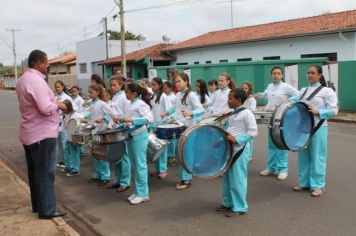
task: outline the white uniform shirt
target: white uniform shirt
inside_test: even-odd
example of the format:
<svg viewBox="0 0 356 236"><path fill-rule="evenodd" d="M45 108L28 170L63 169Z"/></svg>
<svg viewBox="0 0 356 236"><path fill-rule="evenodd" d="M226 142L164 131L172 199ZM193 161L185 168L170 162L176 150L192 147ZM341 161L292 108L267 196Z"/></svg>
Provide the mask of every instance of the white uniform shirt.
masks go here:
<svg viewBox="0 0 356 236"><path fill-rule="evenodd" d="M215 114L221 114L227 112L228 112L231 110L228 106L228 95L230 91L230 89L229 88L225 88L222 90L220 89L215 92L215 96L213 101L212 102L212 113Z"/></svg>
<svg viewBox="0 0 356 236"><path fill-rule="evenodd" d="M147 122L153 122L153 116L149 106L145 102L138 98L137 98L130 102L130 103L127 109L127 116L131 117L132 118L145 118L149 121ZM143 126L130 133L134 136L146 130L146 125L143 125Z"/></svg>
<svg viewBox="0 0 356 236"><path fill-rule="evenodd" d="M79 120L83 118L83 115L77 112L74 112L70 114L64 114L63 122L64 130L67 131L68 124L71 119L75 119L78 124L81 121ZM66 135L68 135L67 132Z"/></svg>
<svg viewBox="0 0 356 236"><path fill-rule="evenodd" d="M70 96L63 92L59 94L56 94L57 99L62 102L66 100L69 100L72 104L74 111L78 111L78 109L76 105L73 101L73 100Z"/></svg>
<svg viewBox="0 0 356 236"><path fill-rule="evenodd" d="M84 110L83 106L85 102L83 98L82 97L78 95L78 96L72 98L73 102L76 106L77 110L78 113L83 114Z"/></svg>
<svg viewBox="0 0 356 236"><path fill-rule="evenodd" d="M205 95L205 102L206 103L202 104L204 109L204 114L202 118L205 117L207 117L211 115L212 111L212 103L211 98L207 95ZM201 97L200 93L195 92L198 98L200 102L201 101Z"/></svg>
<svg viewBox="0 0 356 236"><path fill-rule="evenodd" d="M269 84L267 88L261 95L267 98L267 104L265 107L265 111L274 111L276 107L280 105L290 97L295 96L299 94L298 90L288 84L283 82L278 82L280 83L273 83Z"/></svg>
<svg viewBox="0 0 356 236"><path fill-rule="evenodd" d="M130 102L126 97L124 91L121 91L112 96L112 101L111 110L114 116L119 117L120 117L126 114L128 106L129 106Z"/></svg>
<svg viewBox="0 0 356 236"><path fill-rule="evenodd" d="M152 107L153 118L154 122L157 122L162 120L161 114L171 108L173 106L171 106L167 96L165 93L162 93L162 94L158 103L156 103L157 95L157 93L155 93L153 97L150 102L150 103Z"/></svg>
<svg viewBox="0 0 356 236"><path fill-rule="evenodd" d="M227 129L227 132L231 133L234 137L239 136L245 134L255 137L257 136L257 126L256 122L255 117L251 111L247 109L244 110L236 114L234 114L229 117L228 116L228 121L229 125ZM245 145L234 144L234 155ZM249 142L246 143L246 148L249 148Z"/></svg>
<svg viewBox="0 0 356 236"><path fill-rule="evenodd" d="M175 107L176 97L176 96L172 91L171 93L167 95L168 100L170 103L170 107Z"/></svg>
<svg viewBox="0 0 356 236"><path fill-rule="evenodd" d="M337 98L336 94L331 88L325 87L324 87L309 101L305 100L320 86L309 86L306 88L302 88L300 92L300 97L304 93L305 89L308 89L301 101L318 109L331 109L336 115L338 111ZM316 126L320 120L320 116L314 116L314 126ZM323 124L323 126L327 126L327 121L325 120Z"/></svg>
<svg viewBox="0 0 356 236"><path fill-rule="evenodd" d="M110 108L108 104L103 101L99 99L96 99L90 103L90 115L92 120L98 119L106 114L111 114Z"/></svg>
<svg viewBox="0 0 356 236"><path fill-rule="evenodd" d="M175 116L175 117L179 122L184 123L185 123L186 119L182 113L182 111L193 111L197 109L199 109L204 110L202 104L201 104L199 99L195 93L191 91L188 95L186 99L186 105L184 104L182 104L182 99L184 96L185 92L178 92L176 95L176 100L174 108Z"/></svg>
<svg viewBox="0 0 356 236"><path fill-rule="evenodd" d="M244 103L244 106L248 109L253 112L256 111L256 100L253 96L249 96Z"/></svg>
<svg viewBox="0 0 356 236"><path fill-rule="evenodd" d="M209 96L211 100L212 101L213 101L216 94L216 91L218 90L216 90L212 92L209 91Z"/></svg>

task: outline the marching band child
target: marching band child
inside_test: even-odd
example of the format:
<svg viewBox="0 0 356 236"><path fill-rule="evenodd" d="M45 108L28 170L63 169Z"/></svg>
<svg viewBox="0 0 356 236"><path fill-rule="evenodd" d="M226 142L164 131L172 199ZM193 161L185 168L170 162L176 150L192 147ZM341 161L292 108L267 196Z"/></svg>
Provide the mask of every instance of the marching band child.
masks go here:
<svg viewBox="0 0 356 236"><path fill-rule="evenodd" d="M127 142L128 152L135 175L135 187L134 192L128 199L130 204L134 205L139 204L145 202L149 200L148 179L147 156L148 134L146 124L153 121L153 116L148 105L144 101L140 99L142 89L138 83L133 82L128 84L125 92L127 99L131 101L127 109L127 116L120 119L120 121L130 125L132 124L134 126L134 130L129 133L131 138Z"/></svg>
<svg viewBox="0 0 356 236"><path fill-rule="evenodd" d="M86 115L86 117L82 119L82 122L88 122L91 120L96 123L100 123L104 122L104 118L105 114L111 114L110 107L104 101L99 98L102 97L103 89L99 84L91 84L88 89L89 97L92 99L90 105L90 114ZM105 185L109 182L110 178L110 167L108 161L98 160L93 157L94 168L92 178L87 182L91 183L98 182L98 185L101 186Z"/></svg>
<svg viewBox="0 0 356 236"><path fill-rule="evenodd" d="M234 144L234 160L229 169L223 174L222 181L222 189L223 202L221 206L216 209L216 211L230 211L224 216L229 217L243 215L248 211L248 206L246 197L247 193L248 160L249 156L249 141L257 136L257 126L255 118L251 111L244 108L243 104L247 98L247 96L243 89L238 88L230 90L228 97L228 104L231 109L234 109L235 114L232 114L228 119L227 126L227 139Z"/></svg>
<svg viewBox="0 0 356 236"><path fill-rule="evenodd" d="M211 106L212 104L209 95L206 83L204 80L199 80L201 79L197 80L195 85L196 87L196 93L202 105L205 110L204 115L204 117L211 115Z"/></svg>
<svg viewBox="0 0 356 236"><path fill-rule="evenodd" d="M222 114L227 112L230 110L227 103L229 91L235 88L236 87L235 82L232 77L228 74L226 73L222 73L219 77L219 90L216 91L215 94L214 100L212 102L212 113L215 114Z"/></svg>
<svg viewBox="0 0 356 236"><path fill-rule="evenodd" d="M196 94L191 91L189 80L189 76L185 73L181 73L175 78L176 86L180 92L177 93L176 98L175 107L173 107L168 111L163 113L162 116L164 117L168 115L172 115L174 111L174 117L181 123L187 123L187 119L188 120L194 119L204 114L204 110ZM176 190L181 190L189 188L191 184L192 175L188 173L180 166L179 173L181 181L176 185Z"/></svg>
<svg viewBox="0 0 356 236"><path fill-rule="evenodd" d="M58 157L57 166L61 168L65 168L64 155L64 150L65 144L67 140L66 134L64 130L63 119L63 114L64 113L60 112L60 121L59 132L57 140L58 150ZM54 87L56 92L56 96L58 101L63 102L64 100L68 100L72 103L72 100L70 96L66 94L66 88L62 80L57 80L54 85Z"/></svg>
<svg viewBox="0 0 356 236"><path fill-rule="evenodd" d="M80 89L77 85L71 87L70 91L72 95L72 99L74 104L76 105L77 111L78 113L83 114L84 110L83 106L85 102L83 98L79 95Z"/></svg>
<svg viewBox="0 0 356 236"><path fill-rule="evenodd" d="M63 172L67 172L66 176L70 177L72 176L76 176L80 174L80 153L81 145L77 144L75 144L67 140L65 144L64 153L64 158L66 165L64 169L63 170L62 168ZM68 126L68 124L71 119L75 119L78 123L83 117L80 113L74 111L72 103L68 100L64 100L63 102L66 107L67 108L63 111L64 115L63 121L65 129L64 132ZM72 135L67 133L67 135L65 136Z"/></svg>
<svg viewBox="0 0 356 236"><path fill-rule="evenodd" d="M161 114L166 111L171 107L167 96L163 91L163 82L161 78L157 77L156 77L152 79L151 86L154 93L150 101L152 109L153 117L155 123L162 121L162 119ZM160 179L163 179L167 177L167 149L165 149L165 150L162 154L154 164L155 169L155 173L153 175Z"/></svg>
<svg viewBox="0 0 356 236"><path fill-rule="evenodd" d="M175 107L176 96L174 92L173 91L173 86L172 84L169 80L164 82L163 90L164 92L167 96L170 103L169 107ZM167 150L168 162L169 164L173 164L175 161L175 152L177 140L175 139L171 139L173 140L170 140Z"/></svg>
<svg viewBox="0 0 356 236"><path fill-rule="evenodd" d="M110 87L113 94L112 101L112 105L111 109L113 113L116 118L113 120L118 120L123 117L127 113L127 109L130 103L127 99L125 93L125 82L117 77L113 77L110 81ZM112 186L108 188L113 188L117 189L116 192L123 192L130 188L131 182L131 163L128 155L127 144L125 141L126 148L124 156L120 162L114 165L114 170L116 179Z"/></svg>
<svg viewBox="0 0 356 236"><path fill-rule="evenodd" d="M326 165L327 159L327 137L328 129L326 120L331 118L337 114L338 110L336 93L330 88L326 88L326 82L322 74L322 68L319 66L313 66L308 69L307 75L309 83L309 87L301 89L300 96L296 99L307 103L310 107L310 111L314 116L314 125L317 126L320 120L324 119L323 123L313 136L310 143L306 149L298 153L299 171L299 185L294 187L294 191L306 191L311 190L311 197L321 197L325 192ZM318 88L319 91L314 96L309 98Z"/></svg>
<svg viewBox="0 0 356 236"><path fill-rule="evenodd" d="M267 103L265 107L265 111L273 112L277 106L281 105L284 102L290 97L298 95L299 92L295 88L288 84L283 82L283 72L282 68L278 67L273 67L271 71L272 79L272 83L269 84L266 90L262 93L258 93L254 96L257 98L261 96L267 98ZM271 137L270 132L268 135L268 157L267 168L259 173L261 176L278 175L277 178L279 180L285 180L288 176L288 151L279 149L275 145Z"/></svg>
<svg viewBox="0 0 356 236"><path fill-rule="evenodd" d="M209 80L208 82L209 96L212 101L214 100L215 94L218 89L218 81L216 80Z"/></svg>
<svg viewBox="0 0 356 236"><path fill-rule="evenodd" d="M253 95L253 89L252 84L248 81L246 81L242 83L241 88L246 92L247 96L247 98L245 102L244 101L244 106L252 112L256 111L256 100ZM249 141L250 147L249 161L251 161L253 157L253 139L252 139Z"/></svg>

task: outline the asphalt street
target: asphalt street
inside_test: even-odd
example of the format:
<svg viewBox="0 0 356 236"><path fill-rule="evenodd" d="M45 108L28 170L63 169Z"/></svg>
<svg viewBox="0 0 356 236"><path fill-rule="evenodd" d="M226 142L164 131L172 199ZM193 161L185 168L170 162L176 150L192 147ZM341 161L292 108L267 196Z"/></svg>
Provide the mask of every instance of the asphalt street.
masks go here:
<svg viewBox="0 0 356 236"><path fill-rule="evenodd" d="M259 126L259 134L255 141L254 157L249 166L248 198L249 208L248 214L240 217L227 218L222 214L214 210L221 202L221 187L219 178L211 180L194 179L191 189L177 192L174 187L178 179L178 165L169 168L169 177L164 180L149 178L150 201L137 206L128 205L127 197L132 193L132 189L120 194L102 187L87 183L92 171L92 159L87 156L83 157L81 164L81 175L76 177L67 177L58 170L56 180L56 190L60 204L71 213L64 219L85 235L93 234L108 235L305 235L355 235L356 227L356 124L329 123L328 171L327 176L327 192L322 198L311 198L308 193L297 193L292 191L292 187L297 183L297 159L295 153L290 153L290 177L285 181L278 181L273 177L259 177L259 172L265 168L267 145L267 126ZM26 167L24 153L18 138L19 113L16 94L7 92L0 92L0 155L18 175L26 181Z"/></svg>

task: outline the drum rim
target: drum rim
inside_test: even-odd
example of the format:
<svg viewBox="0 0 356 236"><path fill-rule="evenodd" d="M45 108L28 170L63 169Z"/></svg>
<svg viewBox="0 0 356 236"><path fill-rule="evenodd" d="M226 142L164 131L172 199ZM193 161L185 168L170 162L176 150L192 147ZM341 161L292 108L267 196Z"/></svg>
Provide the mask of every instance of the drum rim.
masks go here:
<svg viewBox="0 0 356 236"><path fill-rule="evenodd" d="M160 124L162 125L157 125L156 128L157 129L167 129L171 130L176 129L182 129L182 128L186 129L188 127L184 125L172 124ZM163 125L178 125L174 127L164 127L164 128L160 126L164 126Z"/></svg>
<svg viewBox="0 0 356 236"><path fill-rule="evenodd" d="M305 145L299 148L292 149L286 144L283 132L282 133L283 129L279 129L279 135L283 145L285 146L283 147L280 146L275 140L272 129L273 127L273 119L274 121L276 111L282 106L278 106L273 113L270 122L270 132L271 138L274 144L279 148L283 150L286 150L294 152L298 152L304 150L309 144L311 142L312 136L311 134L314 127L314 117L312 113L307 109L312 122L311 127L311 131L307 141L306 141ZM308 105L306 103L299 101L292 104L292 105L288 107L284 110L280 119L280 127L284 128L283 127L284 121L287 111L297 104L300 104L307 108L308 108Z"/></svg>
<svg viewBox="0 0 356 236"><path fill-rule="evenodd" d="M233 144L230 142L228 142L230 147L230 157L224 168L219 172L216 174L212 176L202 176L195 174L189 169L185 163L184 158L184 151L181 154L181 158L178 154L179 140L177 146L177 148L176 146L177 152L178 160L184 169L189 173L196 177L203 179L212 179L223 175L230 167L233 161ZM219 126L211 124L196 124L187 129L183 134L182 133L179 139L185 140L184 141L181 149L184 150L184 146L185 146L186 142L185 142L188 137L190 133L202 127L208 126L216 128L221 131L225 134L227 134L227 132Z"/></svg>

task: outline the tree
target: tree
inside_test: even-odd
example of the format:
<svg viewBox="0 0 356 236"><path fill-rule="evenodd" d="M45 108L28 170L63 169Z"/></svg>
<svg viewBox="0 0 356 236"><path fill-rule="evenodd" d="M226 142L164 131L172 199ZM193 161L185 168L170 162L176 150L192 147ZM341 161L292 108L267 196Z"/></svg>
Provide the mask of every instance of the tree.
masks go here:
<svg viewBox="0 0 356 236"><path fill-rule="evenodd" d="M4 67L3 63L0 63L0 68Z"/></svg>
<svg viewBox="0 0 356 236"><path fill-rule="evenodd" d="M60 57L68 55L72 53L71 51L64 51L58 55L60 56Z"/></svg>
<svg viewBox="0 0 356 236"><path fill-rule="evenodd" d="M136 35L131 32L127 31L126 30L125 36L125 40L142 40L142 36L140 35ZM109 30L106 32L110 35L109 40L120 40L121 38L121 32ZM98 36L102 36L103 34L103 32L98 35Z"/></svg>

